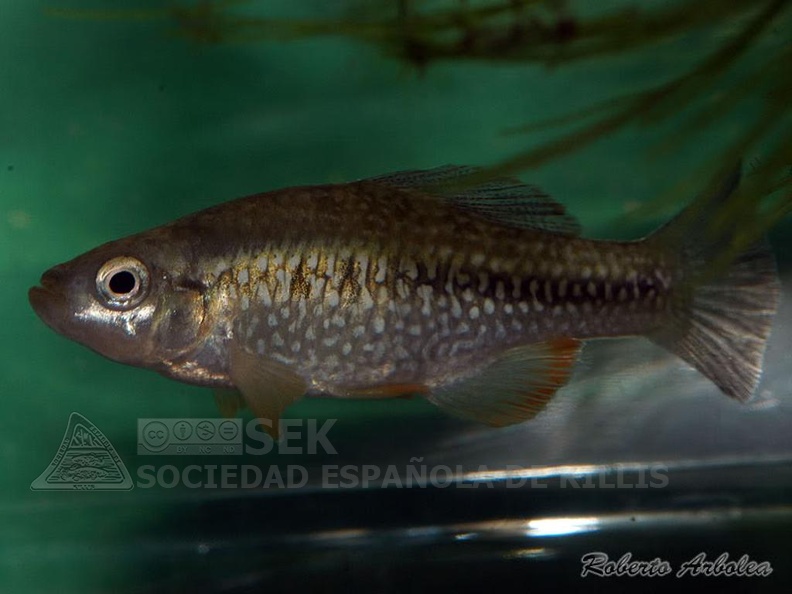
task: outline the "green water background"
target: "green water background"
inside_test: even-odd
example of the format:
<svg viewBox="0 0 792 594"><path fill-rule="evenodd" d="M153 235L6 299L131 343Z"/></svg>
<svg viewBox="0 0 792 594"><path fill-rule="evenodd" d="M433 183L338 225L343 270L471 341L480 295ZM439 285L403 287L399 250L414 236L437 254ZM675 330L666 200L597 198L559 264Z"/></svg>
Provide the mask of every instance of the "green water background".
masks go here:
<svg viewBox="0 0 792 594"><path fill-rule="evenodd" d="M55 454L71 411L78 411L98 426L127 460L134 458L136 421L140 417L215 417L210 391L175 383L150 372L114 364L51 332L32 313L25 294L46 268L105 242L237 196L290 185L343 181L407 168L427 168L448 163L489 165L552 135L547 131L530 137L503 134L508 127L584 107L592 101L632 91L677 73L717 41L702 32L645 54L643 59L588 61L559 69L481 64L436 65L421 74L369 47L335 39L239 45L198 46L169 35L168 23L97 22L51 18L42 10L53 3L27 0L5 0L0 8L0 444L0 570L3 592L42 591L57 583L59 591L90 591L136 577L135 551L125 547L131 534L142 534L167 506L168 492L136 492L108 494L34 493L28 487ZM628 128L593 146L521 177L546 189L578 216L590 236L620 235L612 223L632 206L648 200L717 152L740 127L727 120L659 161L648 158L646 148L666 130ZM418 402L399 404L397 412L384 403L302 404L295 415L340 416L339 432L374 432L397 423L441 419L434 409ZM272 3L274 13L288 14L293 2ZM304 4L307 13L322 12L321 2ZM647 230L658 221L642 221ZM119 558L130 562L119 571ZM776 240L787 241L782 229Z"/></svg>

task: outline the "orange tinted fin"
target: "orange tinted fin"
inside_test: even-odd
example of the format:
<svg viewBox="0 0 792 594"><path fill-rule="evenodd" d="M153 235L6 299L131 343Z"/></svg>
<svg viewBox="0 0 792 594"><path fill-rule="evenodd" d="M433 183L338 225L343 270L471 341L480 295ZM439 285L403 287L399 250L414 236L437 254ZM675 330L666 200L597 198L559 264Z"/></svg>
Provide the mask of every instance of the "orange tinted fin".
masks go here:
<svg viewBox="0 0 792 594"><path fill-rule="evenodd" d="M517 348L506 352L478 375L435 389L429 398L431 402L454 415L482 422L491 426L500 427L515 424L533 418L543 409L559 388L566 384L569 379L580 350L580 342L573 339L560 339Z"/></svg>
<svg viewBox="0 0 792 594"><path fill-rule="evenodd" d="M389 384L364 388L358 388L345 391L345 396L350 398L373 399L404 398L408 398L417 394L428 395L430 391L428 387L422 384Z"/></svg>
<svg viewBox="0 0 792 594"><path fill-rule="evenodd" d="M303 396L307 390L305 382L294 372L286 366L278 362L255 355L232 343L229 347L230 374L232 381L242 394L248 406L258 419L271 421L272 427L262 424L263 428L274 437L278 437L278 424L283 411Z"/></svg>

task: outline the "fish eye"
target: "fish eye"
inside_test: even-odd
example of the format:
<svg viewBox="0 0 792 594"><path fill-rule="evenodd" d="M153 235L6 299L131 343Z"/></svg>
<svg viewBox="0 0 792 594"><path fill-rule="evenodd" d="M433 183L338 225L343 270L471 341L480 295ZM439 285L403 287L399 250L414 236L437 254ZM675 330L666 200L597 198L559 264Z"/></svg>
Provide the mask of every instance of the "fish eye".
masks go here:
<svg viewBox="0 0 792 594"><path fill-rule="evenodd" d="M99 295L108 306L115 309L129 309L140 303L145 297L148 291L149 279L148 269L142 262L133 257L123 256L108 260L99 270L96 277L96 284Z"/></svg>

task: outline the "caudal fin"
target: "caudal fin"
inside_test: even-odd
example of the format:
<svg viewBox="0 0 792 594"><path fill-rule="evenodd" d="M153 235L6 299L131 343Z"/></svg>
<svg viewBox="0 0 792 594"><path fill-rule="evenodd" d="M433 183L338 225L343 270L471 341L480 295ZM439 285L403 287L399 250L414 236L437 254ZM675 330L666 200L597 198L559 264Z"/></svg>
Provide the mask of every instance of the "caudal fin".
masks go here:
<svg viewBox="0 0 792 594"><path fill-rule="evenodd" d="M651 339L692 365L712 381L727 395L743 402L751 398L760 379L765 348L779 300L780 286L774 258L767 240L763 238L738 255L720 271L712 268L730 246L742 221L723 222L727 219L718 215L739 183L740 173L738 166L725 180L714 194L694 204L648 239L668 252L676 254L682 271L670 304L670 323L651 335Z"/></svg>

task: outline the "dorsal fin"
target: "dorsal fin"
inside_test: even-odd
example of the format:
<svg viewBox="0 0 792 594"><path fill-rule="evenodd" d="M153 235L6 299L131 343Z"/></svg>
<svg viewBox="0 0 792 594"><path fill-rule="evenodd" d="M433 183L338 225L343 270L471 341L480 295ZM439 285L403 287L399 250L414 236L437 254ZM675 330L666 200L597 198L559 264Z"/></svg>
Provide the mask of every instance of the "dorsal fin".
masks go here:
<svg viewBox="0 0 792 594"><path fill-rule="evenodd" d="M466 177L480 173L482 168L464 166L447 165L427 170L404 171L362 180L405 189L422 190L466 210L498 223L520 228L533 229L567 235L579 235L581 226L574 217L566 212L566 208L536 186L528 185L515 178L498 178L460 190Z"/></svg>

